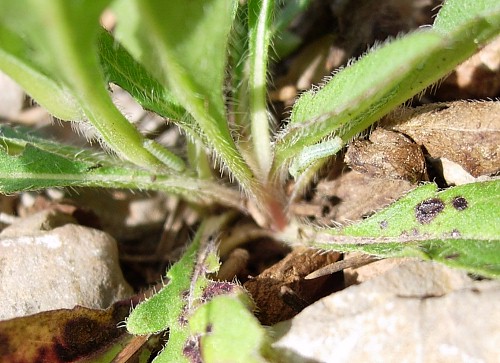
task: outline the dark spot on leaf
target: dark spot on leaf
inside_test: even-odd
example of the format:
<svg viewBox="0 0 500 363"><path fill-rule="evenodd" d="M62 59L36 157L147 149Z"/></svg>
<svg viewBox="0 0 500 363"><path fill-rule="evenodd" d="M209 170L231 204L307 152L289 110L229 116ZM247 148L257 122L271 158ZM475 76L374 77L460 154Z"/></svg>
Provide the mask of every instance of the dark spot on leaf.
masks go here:
<svg viewBox="0 0 500 363"><path fill-rule="evenodd" d="M453 260L458 258L459 256L460 258L460 254L458 253L455 253L445 256L446 260L447 259Z"/></svg>
<svg viewBox="0 0 500 363"><path fill-rule="evenodd" d="M179 324L183 327L187 325L188 322L187 315L188 306L186 305L184 305L178 319Z"/></svg>
<svg viewBox="0 0 500 363"><path fill-rule="evenodd" d="M192 363L203 363L201 354L200 345L200 341L199 337L192 337L187 340L187 341L183 348L183 355Z"/></svg>
<svg viewBox="0 0 500 363"><path fill-rule="evenodd" d="M228 282L221 281L223 282L211 282L204 290L202 296L202 301L208 301L212 299L212 298L216 296L228 294L232 292L236 286L232 283Z"/></svg>
<svg viewBox="0 0 500 363"><path fill-rule="evenodd" d="M95 351L107 343L115 338L120 334L120 330L114 325L102 324L98 321L85 317L80 317L68 321L63 328L61 341L57 341L54 347L57 357L62 361L71 361Z"/></svg>
<svg viewBox="0 0 500 363"><path fill-rule="evenodd" d="M442 200L438 198L431 198L426 200L425 200L418 204L415 209L415 216L419 223L424 224L430 223L439 213L443 211L445 206Z"/></svg>
<svg viewBox="0 0 500 363"><path fill-rule="evenodd" d="M453 199L452 204L455 209L459 211L465 210L468 206L468 202L467 201L464 197L458 196Z"/></svg>
<svg viewBox="0 0 500 363"><path fill-rule="evenodd" d="M457 238L461 237L461 233L456 229L454 229L453 231L452 229L451 236L451 237L456 238Z"/></svg>
<svg viewBox="0 0 500 363"><path fill-rule="evenodd" d="M211 324L207 324L206 329L205 328L206 333L211 333L213 330L213 325Z"/></svg>
<svg viewBox="0 0 500 363"><path fill-rule="evenodd" d="M387 220L383 220L379 222L379 225L381 229L386 229L388 226L388 222Z"/></svg>

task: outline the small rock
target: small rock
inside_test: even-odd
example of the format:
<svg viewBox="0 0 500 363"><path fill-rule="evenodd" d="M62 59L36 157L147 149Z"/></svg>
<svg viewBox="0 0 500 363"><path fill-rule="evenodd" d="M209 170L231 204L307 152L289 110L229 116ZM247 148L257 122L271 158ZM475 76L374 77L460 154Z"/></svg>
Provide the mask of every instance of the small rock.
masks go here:
<svg viewBox="0 0 500 363"><path fill-rule="evenodd" d="M325 298L307 308L293 319L275 326L277 337L274 346L286 362L479 362L492 362L498 360L498 343L500 339L500 284L496 281L474 282L463 273L432 262L410 261L360 285L353 286Z"/></svg>
<svg viewBox="0 0 500 363"><path fill-rule="evenodd" d="M53 211L33 215L25 225L22 220L0 232L0 294L2 301L0 308L0 320L33 314L38 312L63 308L73 308L76 304L92 308L106 308L116 301L132 295L132 290L124 279L118 263L118 253L116 241L105 232L72 224ZM50 227L57 227L47 231Z"/></svg>

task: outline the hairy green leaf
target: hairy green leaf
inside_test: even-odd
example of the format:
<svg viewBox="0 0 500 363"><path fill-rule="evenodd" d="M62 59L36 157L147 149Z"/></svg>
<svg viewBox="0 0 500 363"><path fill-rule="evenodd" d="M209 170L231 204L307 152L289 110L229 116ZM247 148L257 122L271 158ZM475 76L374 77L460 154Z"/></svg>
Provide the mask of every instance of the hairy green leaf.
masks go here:
<svg viewBox="0 0 500 363"><path fill-rule="evenodd" d="M84 113L75 97L67 87L49 76L47 71L39 64L37 64L33 56L31 47L26 38L22 37L0 24L0 68L19 84L30 95L41 105L51 112L55 116L63 120L83 121L85 118Z"/></svg>
<svg viewBox="0 0 500 363"><path fill-rule="evenodd" d="M132 54L138 60L161 82L163 86L168 87L179 102L191 115L203 131L210 145L228 168L246 190L253 192L257 187L253 175L237 149L230 132L226 117L223 91L224 73L228 39L237 4L235 0L228 0L162 1L149 0L145 1L122 0L115 5L118 13L118 22L117 37ZM125 18L121 18L119 14L127 14L130 6L135 7L140 14L139 18L135 17L131 23ZM165 22L165 14L168 14L169 20Z"/></svg>
<svg viewBox="0 0 500 363"><path fill-rule="evenodd" d="M12 64L4 70L12 74L14 79L22 79L26 73L28 78L42 68L49 79L60 87L62 91L68 91L68 99L77 101L79 108L98 131L103 141L118 154L135 163L149 169L161 168L162 163L150 153L142 147L143 137L126 119L113 104L107 90L97 56L96 39L99 28L99 16L110 1L106 0L92 1L94 0L74 1L56 0L48 2L32 0L11 1L1 0L0 25L22 38L37 68L29 69L25 58L19 58L15 68ZM60 109L55 102L47 102L47 98L55 96L39 90L34 96L41 95L45 106L54 108L54 113L66 117L79 116L78 109ZM59 92L56 96L65 97ZM54 87L45 91L50 92Z"/></svg>
<svg viewBox="0 0 500 363"><path fill-rule="evenodd" d="M269 362L264 357L269 351L267 334L264 329L258 322L253 314L246 306L251 305L248 295L241 291L235 294L217 296L196 310L190 319L190 326L194 334L199 336L203 362L210 363L227 362L240 363L262 363Z"/></svg>
<svg viewBox="0 0 500 363"><path fill-rule="evenodd" d="M175 123L185 131L193 138L201 139L202 135L200 130L186 110L181 106L168 89L163 86L145 69L143 65L137 62L128 51L105 30L101 29L98 34L98 53L101 65L105 76L108 82L115 83L127 91L146 109L157 113Z"/></svg>
<svg viewBox="0 0 500 363"><path fill-rule="evenodd" d="M484 0L475 5L469 5L465 18L447 22L439 20L435 28L423 29L376 48L348 67L340 71L318 91L312 90L303 94L293 107L290 123L279 136L276 147L275 168L279 168L283 163L297 155L303 148L317 143L332 133L342 138L345 142L372 124L395 107L423 90L440 79L500 32L500 6L496 0ZM457 0L448 0L443 7L444 14L455 13L442 17L454 19L456 11L446 10L450 8L461 8L463 1Z"/></svg>
<svg viewBox="0 0 500 363"><path fill-rule="evenodd" d="M383 257L402 256L417 256L436 260L451 266L460 267L482 275L500 277L500 181L494 181L474 183L438 191L435 184L424 185L414 190L390 206L364 221L336 230L319 229L314 231L307 228L302 231L313 246L324 249L344 251L361 251Z"/></svg>
<svg viewBox="0 0 500 363"><path fill-rule="evenodd" d="M274 5L274 0L250 0L248 6L249 30L249 64L250 68L249 85L249 91L251 130L254 153L254 157L259 167L259 173L263 179L266 179L272 163L272 153L270 141L270 116L267 110L267 68L269 49L271 34L272 12Z"/></svg>
<svg viewBox="0 0 500 363"><path fill-rule="evenodd" d="M167 169L157 173L148 172L132 164L118 159L105 153L88 150L44 140L24 132L4 126L0 126L0 193L11 193L24 190L34 190L51 187L83 186L92 187L127 188L163 191L180 195L189 200L202 204L209 204L215 202L241 209L240 196L238 192L225 187L219 183L194 178L188 175L168 173Z"/></svg>
<svg viewBox="0 0 500 363"><path fill-rule="evenodd" d="M229 215L224 215L206 220L200 227L192 243L181 259L167 271L168 284L156 294L136 307L127 320L127 329L134 334L147 334L169 329L169 340L166 347L155 359L154 363L169 362L191 362L195 361L214 362L226 361L237 362L264 362L259 355L267 340L265 332L248 309L252 307L251 300L240 286L229 282L218 282L209 280L207 274L216 272L220 266L214 243L215 235L221 226L227 223Z"/></svg>

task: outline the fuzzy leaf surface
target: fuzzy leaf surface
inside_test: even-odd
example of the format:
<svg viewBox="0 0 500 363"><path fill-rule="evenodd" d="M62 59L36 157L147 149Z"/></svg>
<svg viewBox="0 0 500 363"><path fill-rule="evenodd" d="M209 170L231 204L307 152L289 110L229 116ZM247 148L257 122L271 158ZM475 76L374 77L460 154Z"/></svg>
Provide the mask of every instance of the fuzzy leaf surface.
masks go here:
<svg viewBox="0 0 500 363"><path fill-rule="evenodd" d="M189 175L172 173L165 169L161 172L153 173L142 169L128 162L123 161L112 155L62 144L39 138L30 133L2 125L0 129L0 193L11 193L26 190L36 190L51 187L63 187L78 186L95 187L126 188L163 191L180 195L196 203L204 204L218 202L222 204L239 208L240 194L222 185L206 180L197 179Z"/></svg>
<svg viewBox="0 0 500 363"><path fill-rule="evenodd" d="M395 107L422 91L443 77L457 65L472 55L482 45L500 33L500 6L496 0L485 0L478 2L470 2L462 0L448 0L442 8L448 21L437 21L435 28L422 29L374 49L351 65L340 71L318 91L310 91L303 94L294 105L290 123L277 138L275 168L294 157L305 147L319 142L333 133L342 138L345 142L372 124ZM454 10L463 6L467 4L468 14Z"/></svg>
<svg viewBox="0 0 500 363"><path fill-rule="evenodd" d="M88 119L96 129L104 142L121 156L145 168L152 169L161 168L162 163L142 146L144 139L134 126L126 119L114 105L108 93L97 55L96 37L100 28L99 17L110 1L106 0L92 1L74 1L56 0L48 2L41 2L33 0L10 1L2 0L0 3L2 10L0 14L0 25L22 38L24 50L28 49L29 54L22 57L10 58L11 62L4 70L15 79L21 79L25 76L32 79L42 69L44 74L51 82L59 87L61 91L53 95L48 93L55 87L44 90L30 85L29 89L37 91L33 96L40 96L45 106L50 107L48 112L67 117L77 116L77 120ZM59 108L57 101L47 102L53 96L61 96L64 108ZM77 105L68 109L68 100L76 100ZM30 63L26 61L27 56L34 61ZM66 98L62 91L69 91ZM29 68L31 63L37 66Z"/></svg>
<svg viewBox="0 0 500 363"><path fill-rule="evenodd" d="M361 251L382 257L413 256L436 260L451 266L463 268L471 272L491 277L500 277L500 181L494 181L473 183L438 191L435 184L424 185L414 190L390 206L364 221L336 230L319 229L308 236L312 245L323 249L345 251Z"/></svg>
<svg viewBox="0 0 500 363"><path fill-rule="evenodd" d="M224 0L166 1L148 0L144 1L132 0L121 0L115 6L118 16L117 38L131 53L139 61L158 79L163 86L168 88L179 102L190 114L197 123L207 139L208 143L245 189L253 191L257 188L253 175L237 149L227 123L223 87L229 35L237 6L237 2ZM127 16L132 8L136 9L139 15L132 18L130 23Z"/></svg>
<svg viewBox="0 0 500 363"><path fill-rule="evenodd" d="M169 329L169 340L166 347L155 359L154 363L171 362L187 362L200 361L209 362L232 361L265 362L262 357L259 361L260 353L267 339L265 332L256 319L248 310L252 306L251 301L241 287L229 282L210 281L206 274L217 272L219 263L213 238L222 224L227 223L227 215L206 220L200 227L192 243L181 259L167 272L168 284L156 294L136 307L127 320L127 329L134 334L145 334L154 333ZM227 339L229 330L233 332L237 331L237 335L229 335L232 339ZM227 326L228 322L235 322ZM214 343L221 344L214 347Z"/></svg>
<svg viewBox="0 0 500 363"><path fill-rule="evenodd" d="M98 53L101 66L107 81L118 85L130 93L134 98L138 102L146 109L154 112L174 122L195 138L201 138L201 132L188 113L178 102L168 89L162 86L152 74L146 70L144 66L135 60L132 56L113 36L103 29L98 32Z"/></svg>

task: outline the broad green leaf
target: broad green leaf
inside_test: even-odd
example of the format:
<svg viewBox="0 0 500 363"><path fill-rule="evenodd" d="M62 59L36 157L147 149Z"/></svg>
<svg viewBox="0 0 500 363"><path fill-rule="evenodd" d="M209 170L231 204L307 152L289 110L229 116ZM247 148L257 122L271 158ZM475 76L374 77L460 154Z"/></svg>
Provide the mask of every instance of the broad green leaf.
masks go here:
<svg viewBox="0 0 500 363"><path fill-rule="evenodd" d="M348 67L340 71L318 91L312 90L303 94L293 107L290 123L278 137L276 148L275 169L291 158L295 157L304 147L316 144L333 133L342 138L345 142L372 124L395 107L417 94L443 77L458 64L468 58L480 47L500 33L500 6L496 0L484 0L480 7L468 6L469 12L465 20L443 25L439 22L436 29L431 28L423 29L376 48ZM447 7L459 7L468 1L458 0L448 0L442 10L446 15ZM489 11L484 11L484 7L488 7Z"/></svg>
<svg viewBox="0 0 500 363"><path fill-rule="evenodd" d="M168 284L156 294L136 307L127 320L127 329L134 334L149 334L169 329L169 339L166 346L155 359L154 363L169 362L191 362L195 361L216 362L226 361L237 362L242 361L259 362L260 352L267 340L265 332L256 319L248 310L252 305L251 300L241 287L229 282L217 282L209 280L206 275L218 271L219 263L214 243L214 236L222 226L229 221L229 214L205 220L200 227L192 243L179 261L172 266L167 273Z"/></svg>
<svg viewBox="0 0 500 363"><path fill-rule="evenodd" d="M187 199L200 204L209 204L216 202L241 209L240 193L225 187L219 183L198 179L182 174L171 174L166 170L153 174L134 165L102 152L83 149L44 140L5 126L0 126L0 193L10 193L26 190L36 190L49 187L83 186L92 187L127 188L163 191L180 195Z"/></svg>
<svg viewBox="0 0 500 363"><path fill-rule="evenodd" d="M479 182L437 191L435 184L424 185L414 190L390 206L364 221L336 230L327 230L323 229L303 231L312 245L323 249L345 251L360 251L384 257L401 256L417 256L436 260L451 266L460 267L485 276L500 277L500 180L485 182Z"/></svg>
<svg viewBox="0 0 500 363"><path fill-rule="evenodd" d="M1 26L6 28L23 39L35 64L45 71L45 75L63 90L69 90L69 99L76 100L80 108L99 133L103 141L112 149L129 160L148 169L161 168L162 163L142 146L144 138L126 119L113 104L107 90L98 60L97 54L96 39L99 28L99 16L111 0L90 0L76 1L56 0L45 2L34 0L24 0L16 1L0 0L1 9L0 18ZM14 78L18 79L24 77L19 72L25 64L22 59L15 69L12 65L4 71L17 71ZM53 95L43 94L42 101L46 100ZM61 110L54 106L55 113L61 114ZM27 71L28 76L35 71ZM46 106L50 107L51 103L45 102ZM70 112L67 116L73 116Z"/></svg>
<svg viewBox="0 0 500 363"><path fill-rule="evenodd" d="M226 120L223 88L228 38L238 1L230 0L161 1L155 0L123 0L114 5L118 15L117 38L131 53L139 61L166 87L170 90L178 101L191 115L203 131L209 143L223 162L246 190L253 192L258 188L251 172L237 149L232 137ZM127 14L130 6L137 9L139 16L134 17L131 22L122 15Z"/></svg>

